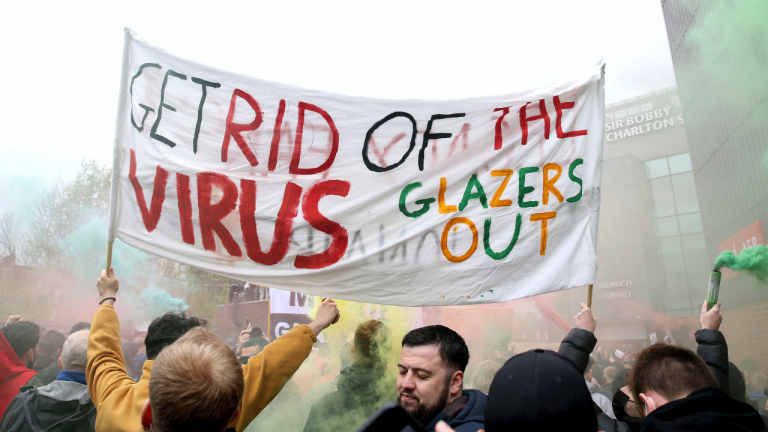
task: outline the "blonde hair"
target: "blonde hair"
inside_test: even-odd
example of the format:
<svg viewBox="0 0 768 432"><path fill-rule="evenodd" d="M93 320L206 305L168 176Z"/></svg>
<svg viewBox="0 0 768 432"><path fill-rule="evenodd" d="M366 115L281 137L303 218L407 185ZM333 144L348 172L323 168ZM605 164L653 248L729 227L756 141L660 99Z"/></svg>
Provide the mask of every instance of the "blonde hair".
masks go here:
<svg viewBox="0 0 768 432"><path fill-rule="evenodd" d="M216 335L203 327L195 327L175 342L162 350L155 360L149 386L149 392L155 430L164 432L177 431L223 431L234 415L241 401L244 390L244 380L242 370L233 351Z"/></svg>
<svg viewBox="0 0 768 432"><path fill-rule="evenodd" d="M477 364L471 378L471 384L472 388L479 390L486 394L488 394L491 383L496 374L501 367L501 365L496 361L488 359Z"/></svg>
<svg viewBox="0 0 768 432"><path fill-rule="evenodd" d="M618 369L616 367L610 366L605 368L603 373L606 378L607 383L608 382L612 382L616 377L618 373Z"/></svg>

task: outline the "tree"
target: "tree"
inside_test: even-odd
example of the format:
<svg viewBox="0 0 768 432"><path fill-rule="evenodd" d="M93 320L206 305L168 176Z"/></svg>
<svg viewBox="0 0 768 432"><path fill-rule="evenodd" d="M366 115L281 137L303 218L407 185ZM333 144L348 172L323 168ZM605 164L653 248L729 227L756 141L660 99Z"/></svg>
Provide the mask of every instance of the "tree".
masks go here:
<svg viewBox="0 0 768 432"><path fill-rule="evenodd" d="M24 259L27 264L39 266L60 268L67 267L60 241L69 236L81 226L94 219L107 219L109 210L111 169L99 165L94 161L82 161L80 170L73 181L66 183L59 183L41 194L29 209L30 234L24 246Z"/></svg>
<svg viewBox="0 0 768 432"><path fill-rule="evenodd" d="M24 233L18 219L14 212L4 214L0 218L0 257L8 257L11 263L15 264L17 254L19 251L24 237Z"/></svg>

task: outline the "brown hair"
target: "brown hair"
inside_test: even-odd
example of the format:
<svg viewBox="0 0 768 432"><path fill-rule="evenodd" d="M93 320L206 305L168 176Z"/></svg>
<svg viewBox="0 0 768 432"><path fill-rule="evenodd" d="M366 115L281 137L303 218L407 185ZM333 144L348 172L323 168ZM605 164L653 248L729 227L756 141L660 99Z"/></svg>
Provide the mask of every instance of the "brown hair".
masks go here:
<svg viewBox="0 0 768 432"><path fill-rule="evenodd" d="M498 362L492 359L486 359L476 365L471 378L471 385L473 389L479 390L486 394L488 394L491 383L494 377L502 365Z"/></svg>
<svg viewBox="0 0 768 432"><path fill-rule="evenodd" d="M385 347L388 342L389 336L389 330L383 322L376 320L369 320L358 325L354 335L354 343L355 361L362 364L373 365L385 363L384 355L386 351Z"/></svg>
<svg viewBox="0 0 768 432"><path fill-rule="evenodd" d="M162 350L155 360L149 387L150 402L152 409L154 427L161 432L180 431L223 431L234 415L241 401L244 390L244 380L242 370L233 351L215 334L203 327L195 327L175 342Z"/></svg>
<svg viewBox="0 0 768 432"><path fill-rule="evenodd" d="M42 356L53 357L58 350L62 350L67 337L62 332L55 330L48 330L43 333L39 340L38 351Z"/></svg>
<svg viewBox="0 0 768 432"><path fill-rule="evenodd" d="M694 391L703 387L718 385L716 379L703 360L695 353L689 349L680 346L663 344L653 344L640 352L637 357L633 368L627 376L627 382L632 392L634 401L642 417L644 417L645 407L643 401L639 398L639 394L652 390L671 401L684 398Z"/></svg>

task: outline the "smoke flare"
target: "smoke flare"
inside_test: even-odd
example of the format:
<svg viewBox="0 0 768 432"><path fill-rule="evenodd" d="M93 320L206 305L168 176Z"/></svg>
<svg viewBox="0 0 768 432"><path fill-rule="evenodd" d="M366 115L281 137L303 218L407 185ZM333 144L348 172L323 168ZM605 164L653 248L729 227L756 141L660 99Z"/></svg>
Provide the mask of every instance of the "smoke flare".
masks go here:
<svg viewBox="0 0 768 432"><path fill-rule="evenodd" d="M735 271L748 273L764 284L768 284L768 247L764 245L758 245L743 250L737 255L730 251L724 251L719 255L715 261L714 268L718 270L725 267Z"/></svg>

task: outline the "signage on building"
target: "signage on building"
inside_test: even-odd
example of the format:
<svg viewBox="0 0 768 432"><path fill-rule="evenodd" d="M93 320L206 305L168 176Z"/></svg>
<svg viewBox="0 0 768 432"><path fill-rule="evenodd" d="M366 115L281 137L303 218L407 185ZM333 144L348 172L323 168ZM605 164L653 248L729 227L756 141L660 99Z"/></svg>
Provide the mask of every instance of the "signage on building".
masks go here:
<svg viewBox="0 0 768 432"><path fill-rule="evenodd" d="M638 135L645 134L675 126L684 124L683 115L675 115L670 106L666 106L659 109L651 110L633 115L627 115L626 117L612 121L606 121L605 128L606 135L605 138L607 142L612 142Z"/></svg>
<svg viewBox="0 0 768 432"><path fill-rule="evenodd" d="M731 251L735 254L739 254L744 249L758 245L766 245L765 233L762 221L758 220L727 239L719 244L718 249L718 253L725 251ZM726 280L736 277L740 273L724 268L722 271L723 279Z"/></svg>
<svg viewBox="0 0 768 432"><path fill-rule="evenodd" d="M633 286L633 279L625 279L623 280L618 280L603 282L599 282L596 284L599 290L610 290L605 292L600 292L597 298L602 300L631 299L633 298L632 292L630 288Z"/></svg>

